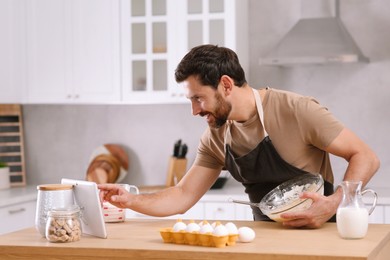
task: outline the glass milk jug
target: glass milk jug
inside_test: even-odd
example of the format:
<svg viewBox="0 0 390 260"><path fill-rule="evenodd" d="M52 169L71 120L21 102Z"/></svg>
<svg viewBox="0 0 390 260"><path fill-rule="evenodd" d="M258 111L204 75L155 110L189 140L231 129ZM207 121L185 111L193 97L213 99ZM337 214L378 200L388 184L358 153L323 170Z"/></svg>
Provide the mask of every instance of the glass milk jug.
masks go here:
<svg viewBox="0 0 390 260"><path fill-rule="evenodd" d="M357 239L362 238L366 235L368 228L368 216L372 213L375 208L377 201L377 196L376 192L370 189L361 190L362 186L362 181L343 181L340 185L343 191L343 197L341 202L338 208L336 217L337 227L339 234L342 238L349 239ZM369 210L366 208L362 200L363 195L367 193L371 193L374 198L373 204Z"/></svg>

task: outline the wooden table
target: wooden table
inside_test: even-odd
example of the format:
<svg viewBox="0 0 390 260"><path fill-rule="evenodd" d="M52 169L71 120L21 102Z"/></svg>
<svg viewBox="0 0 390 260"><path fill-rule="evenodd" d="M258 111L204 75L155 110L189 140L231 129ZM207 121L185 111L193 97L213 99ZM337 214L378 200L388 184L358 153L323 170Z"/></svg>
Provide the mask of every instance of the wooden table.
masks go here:
<svg viewBox="0 0 390 260"><path fill-rule="evenodd" d="M51 243L41 237L35 229L31 228L0 236L0 259L119 259L241 259L303 260L314 259L377 259L390 260L390 225L371 224L368 233L364 239L354 240L344 240L339 237L335 223L327 223L322 228L313 230L305 229L288 229L277 223L267 222L255 222L237 221L233 222L239 227L248 226L254 229L256 233L256 239L250 243L240 243L222 248L206 247L163 243L159 233L160 228L174 226L175 220L140 220L135 219L120 223L107 223L108 238L104 239L87 236L83 236L80 241L69 243Z"/></svg>

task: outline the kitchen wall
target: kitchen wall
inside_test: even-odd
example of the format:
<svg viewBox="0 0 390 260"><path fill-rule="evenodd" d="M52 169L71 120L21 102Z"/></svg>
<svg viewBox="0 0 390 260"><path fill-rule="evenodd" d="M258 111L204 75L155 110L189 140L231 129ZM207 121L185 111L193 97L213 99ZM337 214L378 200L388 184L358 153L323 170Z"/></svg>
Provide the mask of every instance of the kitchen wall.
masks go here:
<svg viewBox="0 0 390 260"><path fill-rule="evenodd" d="M267 85L276 88L288 90L315 97L339 118L344 124L355 132L378 153L381 161L381 168L377 174L370 183L371 186L390 187L390 159L389 154L390 140L389 136L390 130L390 112L388 108L390 97L390 2L383 0L340 0L340 14L342 21L361 49L364 54L370 58L370 64L350 64L338 65L287 67L281 68L258 66L258 58L267 53L288 31L300 18L326 16L333 15L334 1L316 0L296 0L290 1L276 0L272 1L262 0L250 1L250 52L250 57L256 57L250 61L250 84L255 87ZM341 179L346 167L346 161L332 157L333 167L336 177L336 185Z"/></svg>
<svg viewBox="0 0 390 260"><path fill-rule="evenodd" d="M128 153L130 162L129 173L123 182L139 185L160 185L165 184L168 166L168 159L172 155L174 143L179 139L188 145L188 166L192 163L200 136L206 125L204 119L191 116L191 108L189 104L180 105L81 105L25 105L23 109L24 115L27 170L27 180L28 184L57 183L63 177L81 179L85 178L87 168L89 164L93 150L106 143L121 144Z"/></svg>
<svg viewBox="0 0 390 260"><path fill-rule="evenodd" d="M251 0L249 10L250 58L249 84L255 88L269 86L313 96L332 111L345 125L354 131L376 151L382 162L381 169L371 182L369 186L390 187L390 161L388 155L390 140L388 136L390 132L390 113L388 107L390 92L390 4L385 0L341 0L341 16L346 26L366 56L372 61L367 64L354 64L281 68L258 66L258 58L265 54L294 24L301 16L328 15L333 12L332 1L316 0L288 0ZM59 182L61 177L76 178L84 178L92 150L105 143L115 143L124 145L130 157L130 171L124 182L140 185L164 185L168 164L168 159L172 152L174 142L180 138L189 145L189 164L193 162L199 138L206 126L205 119L191 116L190 105L111 105L95 105L91 106L75 105L27 105L23 107L25 126L26 153L28 184ZM332 157L337 184L341 179L347 165L343 160Z"/></svg>

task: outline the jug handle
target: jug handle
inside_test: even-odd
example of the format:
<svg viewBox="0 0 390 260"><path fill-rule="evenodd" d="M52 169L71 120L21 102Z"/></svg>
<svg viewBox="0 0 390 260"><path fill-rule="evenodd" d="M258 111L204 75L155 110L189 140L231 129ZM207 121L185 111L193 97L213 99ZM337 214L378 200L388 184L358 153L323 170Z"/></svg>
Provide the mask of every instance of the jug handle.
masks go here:
<svg viewBox="0 0 390 260"><path fill-rule="evenodd" d="M362 194L362 197L365 193L369 192L372 193L373 197L374 197L374 201L368 213L370 216L371 214L375 208L377 203L377 198L378 198L377 194L374 190L370 189L366 189L364 190L363 190L361 194Z"/></svg>

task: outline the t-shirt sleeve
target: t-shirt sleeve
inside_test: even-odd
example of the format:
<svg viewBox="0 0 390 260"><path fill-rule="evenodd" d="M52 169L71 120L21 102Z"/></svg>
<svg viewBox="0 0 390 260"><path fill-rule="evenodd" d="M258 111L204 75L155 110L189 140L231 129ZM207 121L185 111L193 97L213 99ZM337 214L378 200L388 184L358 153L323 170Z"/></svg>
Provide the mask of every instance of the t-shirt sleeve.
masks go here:
<svg viewBox="0 0 390 260"><path fill-rule="evenodd" d="M195 157L194 165L197 165L209 168L216 169L222 169L224 164L223 143L221 152L221 145L220 141L213 139L213 134L209 127L207 128L201 137L197 152L196 159Z"/></svg>
<svg viewBox="0 0 390 260"><path fill-rule="evenodd" d="M325 148L337 137L344 127L342 123L338 120L335 117L327 108L319 104L314 98L308 97L302 97L300 101L301 102L297 102L296 116L300 130L300 131L305 142L309 143L321 149Z"/></svg>

